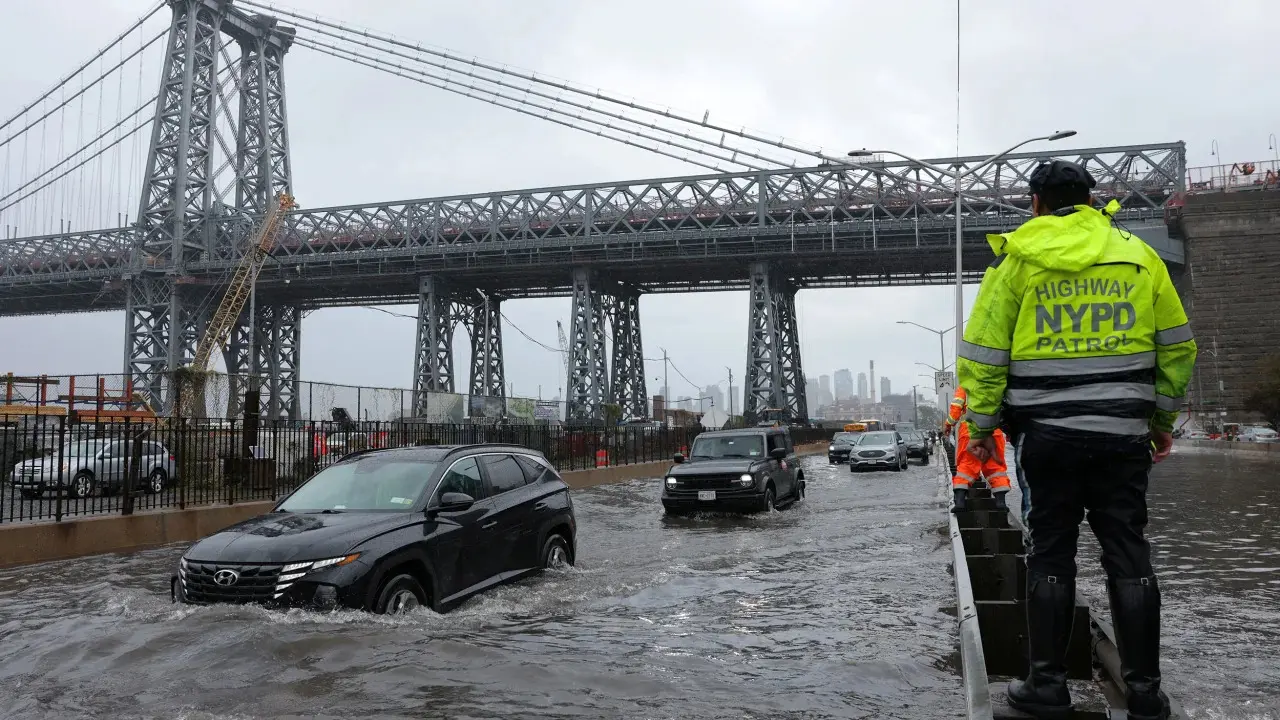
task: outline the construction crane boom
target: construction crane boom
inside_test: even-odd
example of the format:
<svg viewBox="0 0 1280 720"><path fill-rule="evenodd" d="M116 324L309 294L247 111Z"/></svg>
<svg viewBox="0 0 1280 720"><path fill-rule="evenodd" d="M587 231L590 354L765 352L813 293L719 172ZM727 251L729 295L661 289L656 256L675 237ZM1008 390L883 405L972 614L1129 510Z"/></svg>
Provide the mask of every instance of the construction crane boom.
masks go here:
<svg viewBox="0 0 1280 720"><path fill-rule="evenodd" d="M259 274L268 256L285 213L297 206L290 194L281 193L274 204L270 205L263 220L240 263L236 268L226 292L198 343L196 353L190 367L199 372L207 371L214 349L222 349L227 342L233 326L243 310Z"/></svg>

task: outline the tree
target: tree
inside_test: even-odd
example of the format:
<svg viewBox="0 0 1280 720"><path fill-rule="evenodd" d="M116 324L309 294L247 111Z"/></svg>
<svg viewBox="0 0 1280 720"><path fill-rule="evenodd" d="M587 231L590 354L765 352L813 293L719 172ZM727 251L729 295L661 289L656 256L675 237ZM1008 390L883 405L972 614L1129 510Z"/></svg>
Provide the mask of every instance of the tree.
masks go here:
<svg viewBox="0 0 1280 720"><path fill-rule="evenodd" d="M940 428L943 424L944 419L940 410L931 404L927 405L922 403L918 407L919 424L918 427L922 429L931 429Z"/></svg>
<svg viewBox="0 0 1280 720"><path fill-rule="evenodd" d="M1280 427L1280 369L1280 357L1274 357L1262 363L1255 388L1247 397L1245 401L1245 409L1261 414L1273 427Z"/></svg>

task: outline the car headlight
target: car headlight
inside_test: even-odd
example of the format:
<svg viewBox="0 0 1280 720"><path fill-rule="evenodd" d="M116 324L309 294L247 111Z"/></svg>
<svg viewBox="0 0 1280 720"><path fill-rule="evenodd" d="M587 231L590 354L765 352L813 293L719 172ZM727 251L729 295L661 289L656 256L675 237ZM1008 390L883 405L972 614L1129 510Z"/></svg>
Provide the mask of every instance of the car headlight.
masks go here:
<svg viewBox="0 0 1280 720"><path fill-rule="evenodd" d="M836 445L833 444L829 445L829 452L835 450L835 446Z"/></svg>
<svg viewBox="0 0 1280 720"><path fill-rule="evenodd" d="M674 488L678 485L678 480L674 477L667 477L665 480L666 487L670 488Z"/></svg>
<svg viewBox="0 0 1280 720"><path fill-rule="evenodd" d="M738 484L745 486L749 486L753 484L755 480L754 476L750 474L742 474L738 479Z"/></svg>

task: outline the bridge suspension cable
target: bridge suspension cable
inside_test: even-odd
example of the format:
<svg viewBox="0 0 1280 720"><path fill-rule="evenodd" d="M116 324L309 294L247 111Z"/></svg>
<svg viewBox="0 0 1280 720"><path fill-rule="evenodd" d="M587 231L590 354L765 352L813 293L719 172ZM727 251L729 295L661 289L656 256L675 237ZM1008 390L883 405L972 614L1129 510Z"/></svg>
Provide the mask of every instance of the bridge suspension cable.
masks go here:
<svg viewBox="0 0 1280 720"><path fill-rule="evenodd" d="M151 121L150 116L139 124L93 154L85 158L79 163L18 198L10 201L11 198L44 178L92 147L117 130L126 123L153 106L157 96L153 96L150 100L79 148L67 155L60 161L25 183L0 197L0 213L14 206L100 156L134 134L139 130L149 125Z"/></svg>
<svg viewBox="0 0 1280 720"><path fill-rule="evenodd" d="M383 60L378 60L362 54L298 36L295 41L298 45L335 57L500 107L527 114L558 124L688 162L719 172L728 172L720 166L665 151L660 146L664 145L694 152L705 157L728 162L738 162L733 157L709 153L699 148L638 131L615 127L588 117L530 101L511 97L500 92L462 84L457 81ZM659 143L659 147L651 147L604 131L612 130ZM555 119L555 115L567 117L594 125L595 129L569 121ZM540 114L529 108L545 111L546 115ZM512 100L517 104L508 104L502 100ZM748 166L754 169L763 169L755 166Z"/></svg>
<svg viewBox="0 0 1280 720"><path fill-rule="evenodd" d="M0 141L0 148L5 146L64 108L106 79L167 34L166 30L153 37L143 45L119 61L90 82L84 85L77 91L68 97L64 97L60 103L9 136Z"/></svg>
<svg viewBox="0 0 1280 720"><path fill-rule="evenodd" d="M452 76L441 76L425 70L411 70L442 82L464 85L476 89L475 80L516 91L515 96L496 90L483 90L498 96L545 110L565 114L572 114L562 110L555 110L528 100L528 96L544 98L560 105L576 108L634 125L714 148L731 151L733 155L732 162L752 170L761 170L776 167L792 167L795 163L726 144L723 140L716 141L688 132L666 127L655 122L635 118L540 90L528 85L523 85L477 73L474 68L464 69L452 67L446 62L431 60L430 56L414 55L383 45L378 45L359 38L353 38L318 27L304 29L336 39L342 43L358 45L445 71ZM311 49L316 45L333 50L340 50L373 62L387 62L397 68L403 66L385 59L367 55L353 49L337 47L308 37ZM701 148L689 148L668 139L662 141L718 159L725 159L723 155L708 152ZM609 122L574 114L578 118L612 128ZM760 160L766 165L759 165L742 160L738 156ZM470 80L470 84L458 79L458 74Z"/></svg>
<svg viewBox="0 0 1280 720"><path fill-rule="evenodd" d="M72 79L84 71L118 45L165 6L166 2L162 0L142 16L89 59L80 65L76 70L64 77L34 101L29 104L7 120L0 124L0 130L5 129L67 84ZM168 33L167 28L161 35Z"/></svg>
<svg viewBox="0 0 1280 720"><path fill-rule="evenodd" d="M349 35L359 36L419 53L434 56L446 61L469 66L476 70L482 70L575 94L709 130L816 158L822 161L849 164L847 159L837 159L825 155L819 150L792 145L783 139L777 140L760 135L743 128L732 128L709 122L709 114L698 119L667 109L661 109L636 101L616 97L601 90L589 90L565 81L556 80L527 71L522 71L504 67L475 58L466 58L450 51L407 42L387 35L367 30L355 29L341 23L283 8L279 6L254 0L239 0L246 5L285 16L298 23L300 29L318 32L315 26L319 25ZM779 167L794 167L796 162L781 162ZM457 68L448 68L457 73Z"/></svg>
<svg viewBox="0 0 1280 720"><path fill-rule="evenodd" d="M585 127L570 120L561 120L537 113L520 105L510 105L495 97L484 97L467 90L413 76L413 70L407 70L387 64L372 63L344 54L344 51L327 49L311 42L302 37L298 37L293 39L298 45L360 65L414 81L460 95L487 102L491 104L564 126L636 147L690 163L719 173L728 172L724 168L670 152L659 146L649 146L626 137L619 137L602 129ZM639 133L629 133L638 137L649 137ZM664 141L657 142L667 145Z"/></svg>

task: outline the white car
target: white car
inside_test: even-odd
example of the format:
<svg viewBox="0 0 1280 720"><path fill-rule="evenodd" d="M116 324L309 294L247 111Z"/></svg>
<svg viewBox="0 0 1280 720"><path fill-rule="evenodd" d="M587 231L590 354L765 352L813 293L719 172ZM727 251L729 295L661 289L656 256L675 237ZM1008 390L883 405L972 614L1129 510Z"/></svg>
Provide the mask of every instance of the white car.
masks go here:
<svg viewBox="0 0 1280 720"><path fill-rule="evenodd" d="M1280 442L1280 435L1277 431L1267 427L1262 427L1252 426L1244 429L1240 435L1240 440L1247 442L1270 443Z"/></svg>

